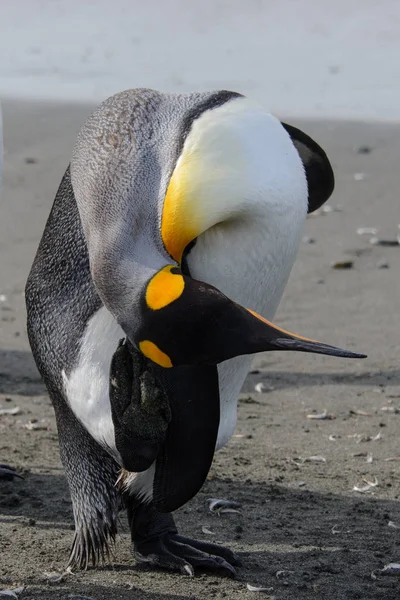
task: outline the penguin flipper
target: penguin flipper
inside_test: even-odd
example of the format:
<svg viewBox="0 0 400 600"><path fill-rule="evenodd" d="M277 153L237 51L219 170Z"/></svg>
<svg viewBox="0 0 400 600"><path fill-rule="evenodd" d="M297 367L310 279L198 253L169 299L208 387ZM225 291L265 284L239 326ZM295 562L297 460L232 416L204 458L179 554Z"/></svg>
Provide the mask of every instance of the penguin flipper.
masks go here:
<svg viewBox="0 0 400 600"><path fill-rule="evenodd" d="M308 213L312 213L325 203L334 191L334 174L329 160L324 150L309 136L299 129L282 121L282 125L289 134L296 149L303 163L307 180L308 188Z"/></svg>
<svg viewBox="0 0 400 600"><path fill-rule="evenodd" d="M124 468L129 471L136 472L142 472L149 468L159 454L166 435L167 428L171 418L168 400L152 369L150 361L134 348L128 340L122 340L113 356L111 363L109 392L112 416L115 432L115 440L117 449L121 456Z"/></svg>
<svg viewBox="0 0 400 600"><path fill-rule="evenodd" d="M165 441L157 459L153 487L153 499L156 510L163 513L171 512L182 506L198 493L204 483L212 463L217 439L220 417L220 406L218 372L216 366L197 365L165 369L155 365L155 370L169 397L172 416Z"/></svg>

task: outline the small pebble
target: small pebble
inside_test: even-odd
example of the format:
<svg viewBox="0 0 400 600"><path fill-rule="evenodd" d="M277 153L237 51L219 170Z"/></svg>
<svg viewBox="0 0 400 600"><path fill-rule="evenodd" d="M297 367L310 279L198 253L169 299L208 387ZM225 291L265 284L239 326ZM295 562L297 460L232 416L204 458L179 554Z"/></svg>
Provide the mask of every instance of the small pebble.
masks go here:
<svg viewBox="0 0 400 600"><path fill-rule="evenodd" d="M370 154L372 150L372 148L366 145L362 145L357 148L357 153L360 154Z"/></svg>
<svg viewBox="0 0 400 600"><path fill-rule="evenodd" d="M27 157L26 159L25 157L25 163L28 164L36 164L38 162L36 158L31 157Z"/></svg>
<svg viewBox="0 0 400 600"><path fill-rule="evenodd" d="M373 227L361 227L357 229L357 234L360 235L368 234L372 235L376 235L378 231L378 229Z"/></svg>
<svg viewBox="0 0 400 600"><path fill-rule="evenodd" d="M313 238L308 236L304 236L302 239L302 242L308 244L314 244L316 240Z"/></svg>
<svg viewBox="0 0 400 600"><path fill-rule="evenodd" d="M266 389L266 387L264 383L262 382L258 382L254 387L255 391L258 393L263 393Z"/></svg>
<svg viewBox="0 0 400 600"><path fill-rule="evenodd" d="M395 239L381 239L375 236L371 238L370 237L369 243L372 245L377 245L387 247L395 247L399 245L399 236Z"/></svg>
<svg viewBox="0 0 400 600"><path fill-rule="evenodd" d="M387 260L383 259L377 263L378 270L379 269L387 269L389 268L389 264Z"/></svg>
<svg viewBox="0 0 400 600"><path fill-rule="evenodd" d="M332 268L339 270L348 270L353 268L354 264L354 262L349 260L345 261L343 261L333 262L331 265Z"/></svg>
<svg viewBox="0 0 400 600"><path fill-rule="evenodd" d="M360 181L365 179L365 174L363 173L354 173L354 175L353 176L355 181Z"/></svg>

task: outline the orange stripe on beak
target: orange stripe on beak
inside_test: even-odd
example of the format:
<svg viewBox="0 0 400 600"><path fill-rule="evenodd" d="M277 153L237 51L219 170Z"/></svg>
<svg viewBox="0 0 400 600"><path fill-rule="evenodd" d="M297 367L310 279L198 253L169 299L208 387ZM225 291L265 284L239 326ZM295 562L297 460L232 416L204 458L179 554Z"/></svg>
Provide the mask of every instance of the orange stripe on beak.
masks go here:
<svg viewBox="0 0 400 600"><path fill-rule="evenodd" d="M289 336L294 339L316 343L320 343L315 340L295 334L279 327L269 321L254 311L250 309L245 309L249 312L255 317L277 331Z"/></svg>

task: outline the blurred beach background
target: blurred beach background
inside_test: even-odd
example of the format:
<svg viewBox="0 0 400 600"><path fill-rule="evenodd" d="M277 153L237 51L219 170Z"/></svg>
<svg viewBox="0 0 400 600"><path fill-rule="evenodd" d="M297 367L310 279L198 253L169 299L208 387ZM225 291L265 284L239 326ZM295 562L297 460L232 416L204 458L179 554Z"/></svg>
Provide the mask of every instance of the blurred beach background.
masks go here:
<svg viewBox="0 0 400 600"><path fill-rule="evenodd" d="M395 0L320 0L204 0L147 0L21 0L14 2L2 1L0 31L0 93L1 97L95 103L119 91L132 87L149 87L174 92L224 88L238 90L266 104L274 113L300 117L339 119L398 120L400 116L400 3Z"/></svg>

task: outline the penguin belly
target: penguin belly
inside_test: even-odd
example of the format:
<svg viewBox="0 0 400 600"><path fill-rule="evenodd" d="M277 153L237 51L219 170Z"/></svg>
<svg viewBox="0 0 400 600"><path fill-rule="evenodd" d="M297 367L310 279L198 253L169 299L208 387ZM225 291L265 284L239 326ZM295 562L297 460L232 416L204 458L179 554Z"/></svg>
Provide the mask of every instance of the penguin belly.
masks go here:
<svg viewBox="0 0 400 600"><path fill-rule="evenodd" d="M305 203L304 206L294 207L275 224L265 215L246 221L220 224L202 234L187 257L187 263L192 277L215 286L231 299L245 307L254 310L269 320L273 319L285 287L296 256L302 228L305 218ZM220 423L216 447L217 450L224 446L232 436L236 426L238 397L254 357L246 355L233 358L218 365L220 396Z"/></svg>

